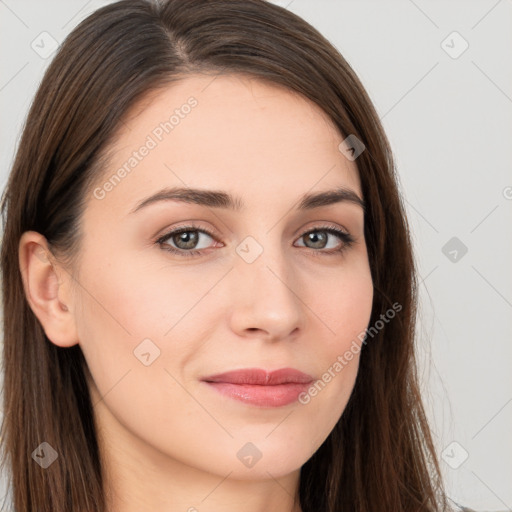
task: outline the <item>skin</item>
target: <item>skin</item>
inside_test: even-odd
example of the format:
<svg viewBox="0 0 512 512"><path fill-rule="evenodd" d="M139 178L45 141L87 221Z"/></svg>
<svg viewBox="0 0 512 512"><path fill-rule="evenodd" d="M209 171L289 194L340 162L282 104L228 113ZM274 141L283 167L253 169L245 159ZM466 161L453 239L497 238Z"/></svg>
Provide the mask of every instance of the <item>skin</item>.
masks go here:
<svg viewBox="0 0 512 512"><path fill-rule="evenodd" d="M359 353L307 404L296 403L274 408L255 407L221 395L199 379L208 375L241 368L296 368L319 379L369 324L373 289L364 234L364 216L362 207L347 201L300 212L295 207L301 195L346 186L362 197L357 166L337 149L343 138L320 107L289 90L241 75L191 75L165 89L153 92L134 108L119 131L107 169L95 185L101 187L172 111L194 96L199 103L128 175L100 200L90 192L82 221L82 245L75 268L68 269L49 252L46 241L38 232L25 232L20 241L20 264L27 298L51 342L62 347L81 345L90 373L89 384L106 475L110 510L118 512L177 511L219 512L243 507L244 512L301 511L297 503L300 468L322 444L342 414L352 391L359 366ZM162 188L174 186L223 190L240 197L246 206L241 212L174 201L162 201L130 213L139 202ZM194 248L202 254L187 258L169 253L155 239L190 222L213 232L216 238L196 232L201 237ZM324 252L345 243L330 233L323 249L302 235L315 229L319 235L326 224L349 232L356 241L342 252L328 255ZM160 355L147 367L133 353L146 337L160 349ZM235 251L248 235L257 241L263 252L250 264ZM263 454L251 469L237 459L237 452L249 441ZM178 237L168 238L166 244L180 248Z"/></svg>

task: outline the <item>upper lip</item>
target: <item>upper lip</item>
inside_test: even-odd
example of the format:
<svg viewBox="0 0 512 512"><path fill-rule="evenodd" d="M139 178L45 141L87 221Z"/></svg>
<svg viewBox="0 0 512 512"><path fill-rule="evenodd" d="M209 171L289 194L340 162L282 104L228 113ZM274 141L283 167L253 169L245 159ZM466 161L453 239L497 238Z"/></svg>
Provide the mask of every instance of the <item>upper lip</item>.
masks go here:
<svg viewBox="0 0 512 512"><path fill-rule="evenodd" d="M269 372L263 369L255 368L242 369L230 371L224 373L212 375L201 379L207 382L220 382L236 384L263 385L276 385L290 383L308 383L314 380L312 376L292 368L283 368Z"/></svg>

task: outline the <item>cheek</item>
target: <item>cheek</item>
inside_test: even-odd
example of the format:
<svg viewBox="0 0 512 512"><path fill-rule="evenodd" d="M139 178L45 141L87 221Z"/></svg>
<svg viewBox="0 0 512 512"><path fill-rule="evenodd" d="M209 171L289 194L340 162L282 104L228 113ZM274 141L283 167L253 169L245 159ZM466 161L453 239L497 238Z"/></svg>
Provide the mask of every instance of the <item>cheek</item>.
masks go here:
<svg viewBox="0 0 512 512"><path fill-rule="evenodd" d="M164 395L175 391L180 386L163 370L168 370L178 381L183 381L183 369L201 350L205 340L209 339L215 322L219 322L219 315L215 313L215 305L208 293L223 274L205 268L204 273L165 268L161 262L148 264L147 260L136 255L124 259L117 258L115 266L108 259L97 254L83 261L80 292L81 305L77 311L77 326L80 345L100 395L107 394L128 371L130 375L121 386L127 387L127 380L147 383L152 382L153 389L163 390Z"/></svg>
<svg viewBox="0 0 512 512"><path fill-rule="evenodd" d="M145 368L137 358L137 346L146 347L151 353L152 360L162 348L161 340L165 331L171 327L171 321L165 318L172 309L180 309L178 305L179 300L175 293L165 289L164 283L158 281L153 273L131 261L117 260L115 266L110 259L97 255L84 260L82 266L79 306L76 311L79 342L97 386L101 394L105 393L128 371L139 371L140 367ZM143 340L152 340L154 345L148 342Z"/></svg>
<svg viewBox="0 0 512 512"><path fill-rule="evenodd" d="M195 278L193 282L187 283L179 269L173 272L150 264L135 257L122 259L118 258L115 265L107 262L95 265L84 262L84 268L89 269L83 274L82 284L87 293L83 293L83 314L81 320L82 325L92 335L91 329L96 329L96 334L83 339L111 336L112 342L120 338L134 341L150 337L161 338L179 319L183 317L200 295L203 287L207 290L205 281ZM106 259L99 255L92 260L101 261ZM93 326L90 319L94 319Z"/></svg>
<svg viewBox="0 0 512 512"><path fill-rule="evenodd" d="M318 380L298 399L305 408L305 415L318 419L314 424L309 424L308 436L315 438L319 443L323 441L338 421L344 410L353 390L359 367L360 353L364 348L362 342L371 317L374 290L369 267L362 263L360 267L352 266L337 270L329 279L323 279L322 293L318 293L318 288L310 288L306 301L318 320L310 330L320 334L309 337L313 343L309 348L310 353L314 353L318 364Z"/></svg>
<svg viewBox="0 0 512 512"><path fill-rule="evenodd" d="M322 293L318 293L318 288L309 292L309 303L325 329L325 334L324 338L326 350L338 352L367 329L371 314L373 299L373 285L369 268L363 267L358 273L350 269L336 273L331 279L323 279Z"/></svg>

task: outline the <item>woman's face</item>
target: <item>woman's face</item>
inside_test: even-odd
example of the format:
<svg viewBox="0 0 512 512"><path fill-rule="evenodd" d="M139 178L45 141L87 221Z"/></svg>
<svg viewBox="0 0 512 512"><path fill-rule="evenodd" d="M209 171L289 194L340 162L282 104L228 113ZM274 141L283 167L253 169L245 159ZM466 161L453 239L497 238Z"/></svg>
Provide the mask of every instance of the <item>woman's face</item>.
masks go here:
<svg viewBox="0 0 512 512"><path fill-rule="evenodd" d="M343 139L318 106L282 88L244 77L193 75L146 98L123 124L107 169L88 196L82 225L83 237L71 311L91 376L90 384L98 430L105 434L110 452L152 468L182 464L214 474L242 479L277 477L298 470L322 444L340 418L353 389L359 363L360 336L370 320L373 290L364 235L364 213L356 200L304 201L305 196L343 189L362 199L356 162L346 158L338 148ZM299 370L314 380L310 384L250 385L205 382L206 377L236 370L259 369L269 372L285 368ZM353 242L334 230L351 235ZM181 235L168 233L182 229Z"/></svg>

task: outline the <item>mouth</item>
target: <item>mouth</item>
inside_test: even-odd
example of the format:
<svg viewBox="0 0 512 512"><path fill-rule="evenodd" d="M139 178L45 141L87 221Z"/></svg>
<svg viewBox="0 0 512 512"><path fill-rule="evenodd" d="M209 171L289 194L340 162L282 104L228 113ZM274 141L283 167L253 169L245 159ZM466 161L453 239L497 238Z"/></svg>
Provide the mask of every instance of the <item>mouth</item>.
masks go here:
<svg viewBox="0 0 512 512"><path fill-rule="evenodd" d="M221 395L252 405L262 407L279 407L291 404L296 401L301 393L307 390L315 379L309 375L292 368L284 368L270 372L262 369L250 368L208 376L201 380Z"/></svg>

